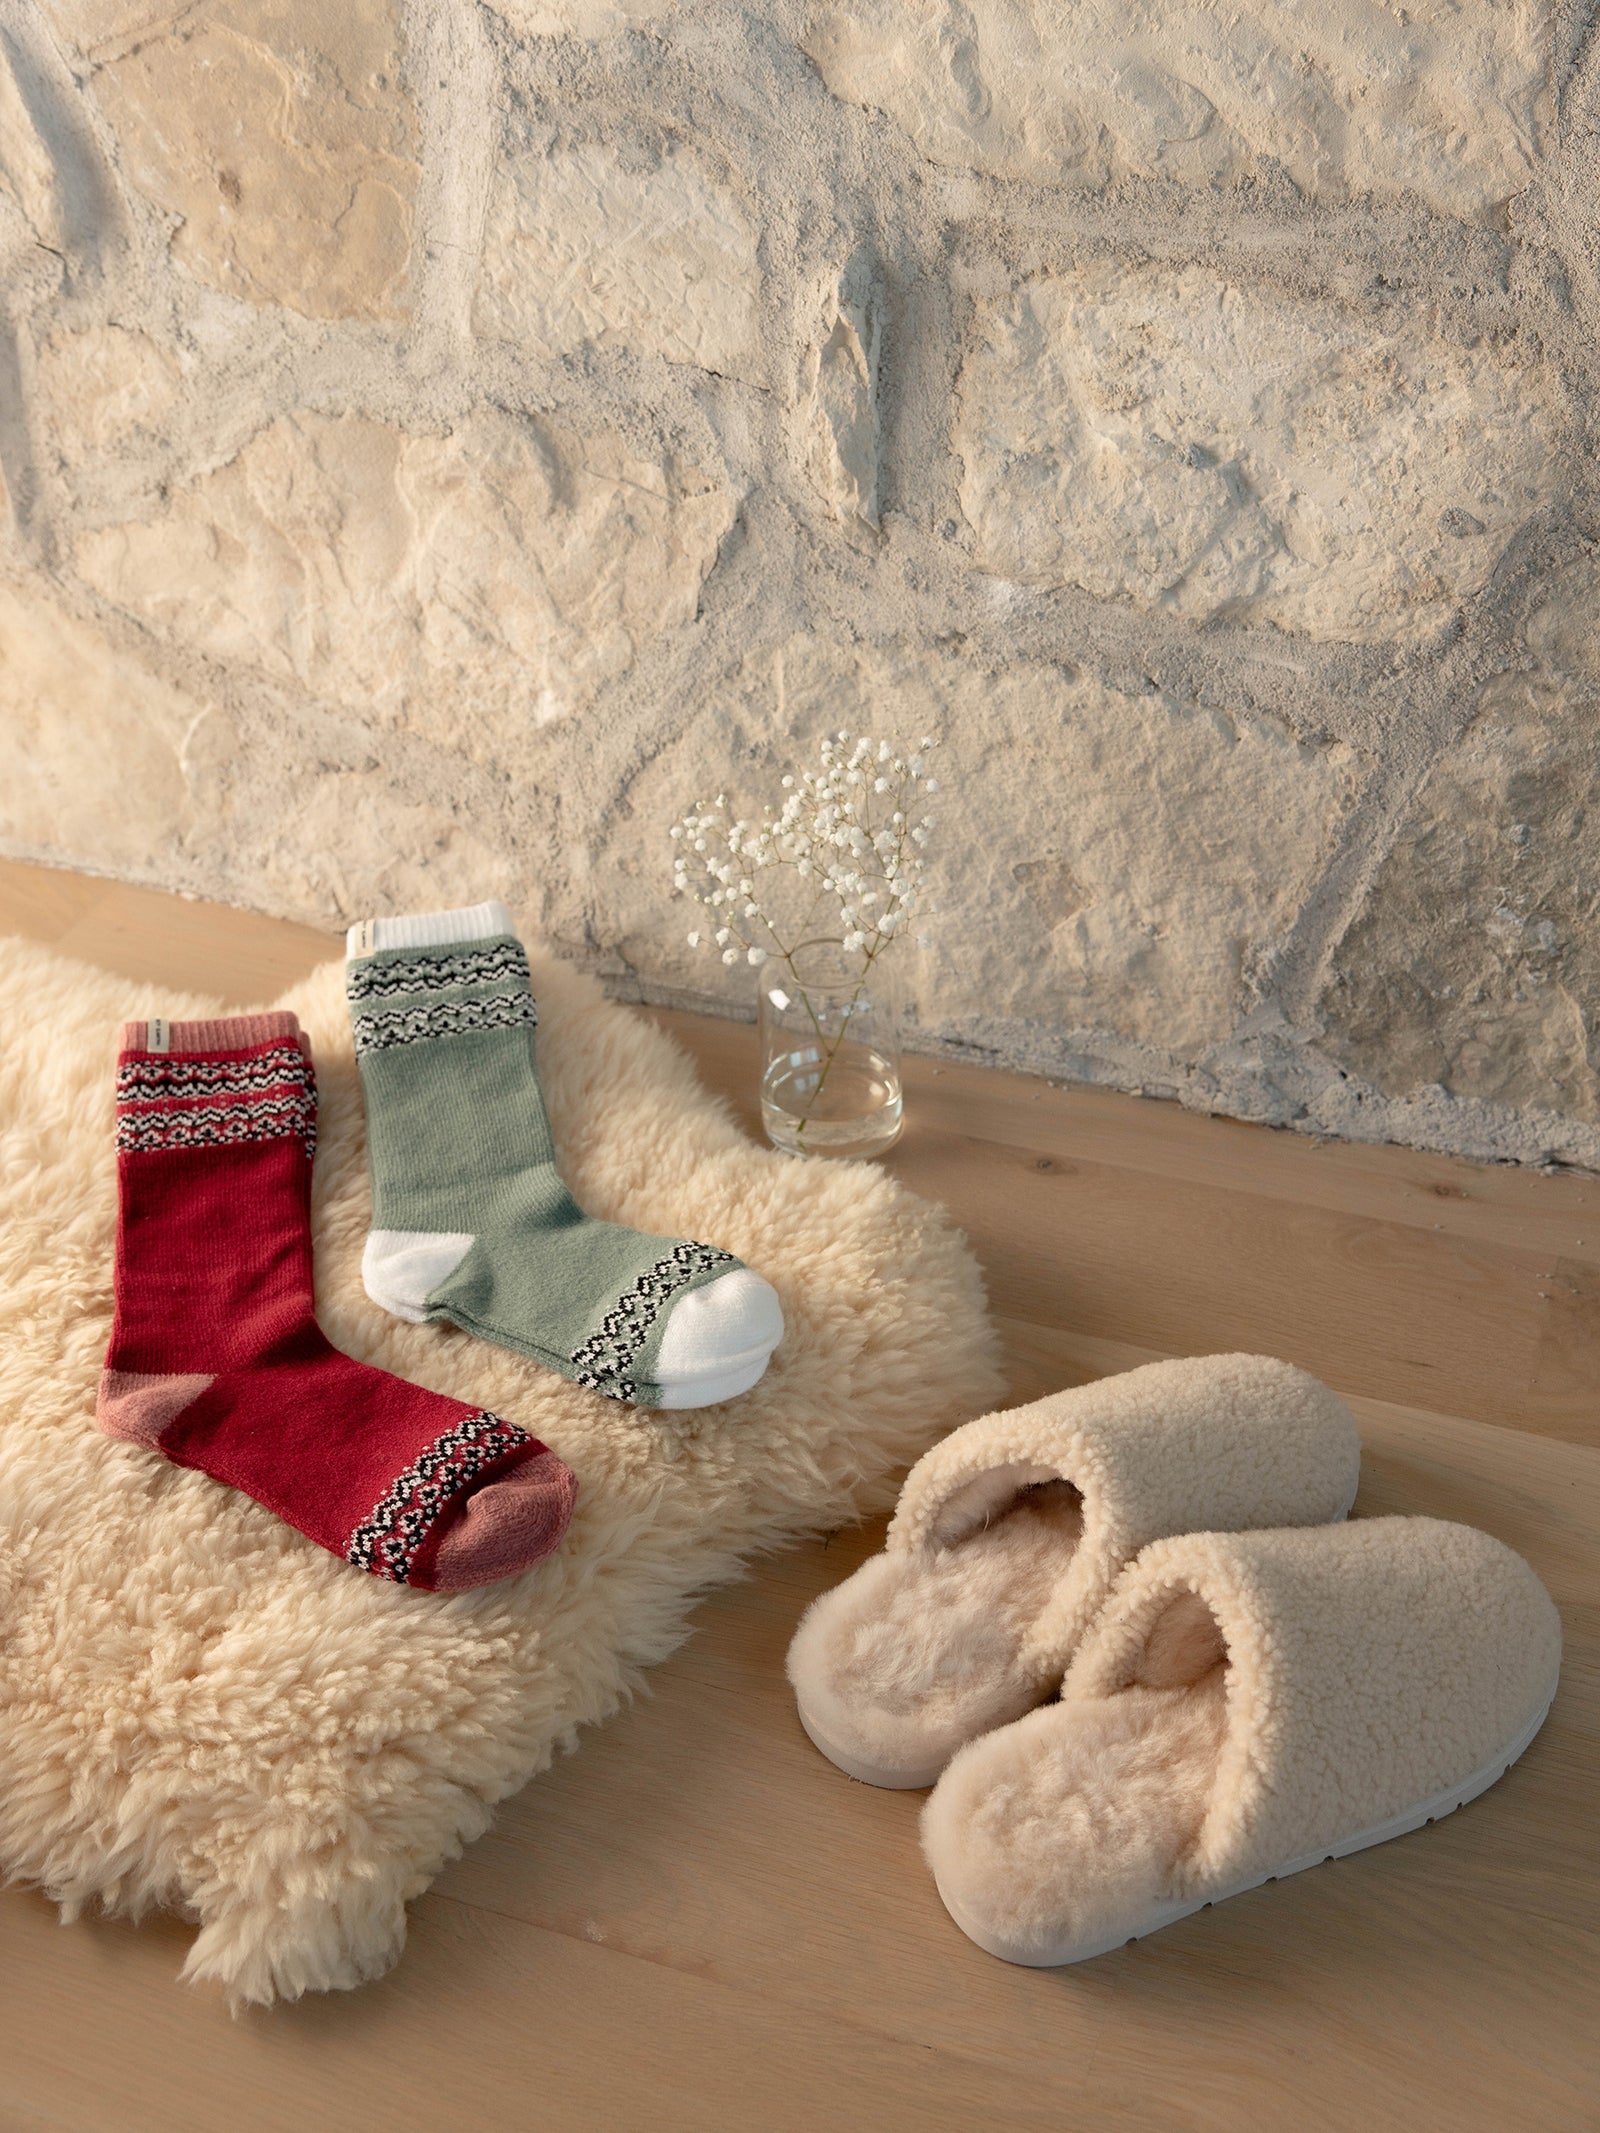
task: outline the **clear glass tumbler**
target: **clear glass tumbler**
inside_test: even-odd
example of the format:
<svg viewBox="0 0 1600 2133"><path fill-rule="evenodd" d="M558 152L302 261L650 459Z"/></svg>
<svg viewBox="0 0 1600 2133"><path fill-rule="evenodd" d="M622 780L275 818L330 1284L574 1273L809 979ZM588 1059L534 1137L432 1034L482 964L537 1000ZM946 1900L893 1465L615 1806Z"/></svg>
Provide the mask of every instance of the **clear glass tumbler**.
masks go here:
<svg viewBox="0 0 1600 2133"><path fill-rule="evenodd" d="M900 1135L903 1111L897 1003L881 960L868 967L838 940L820 939L803 943L786 958L771 957L760 970L761 1097L764 1130L775 1147L797 1154L869 1158L887 1151Z"/></svg>

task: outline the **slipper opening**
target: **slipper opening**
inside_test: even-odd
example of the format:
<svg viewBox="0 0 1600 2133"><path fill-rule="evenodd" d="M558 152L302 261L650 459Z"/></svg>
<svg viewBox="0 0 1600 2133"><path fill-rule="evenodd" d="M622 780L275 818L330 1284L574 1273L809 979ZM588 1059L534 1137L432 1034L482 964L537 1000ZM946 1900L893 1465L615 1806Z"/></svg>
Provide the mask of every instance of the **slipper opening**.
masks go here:
<svg viewBox="0 0 1600 2133"><path fill-rule="evenodd" d="M886 1552L812 1606L790 1647L789 1673L813 1737L857 1776L876 1772L879 1783L928 1785L966 1739L1027 1713L1055 1688L1060 1669L1041 1668L1030 1642L1046 1603L1071 1571L1084 1525L1080 1492L1051 1469L1018 1465L981 1476L961 1491L958 1515L942 1520L932 1548Z"/></svg>
<svg viewBox="0 0 1600 2133"><path fill-rule="evenodd" d="M1203 1684L1219 1669L1228 1666L1227 1638L1211 1607L1196 1589L1182 1588L1171 1597L1149 1625L1143 1644L1135 1653L1125 1685L1159 1689L1195 1689Z"/></svg>
<svg viewBox="0 0 1600 2133"><path fill-rule="evenodd" d="M1058 1548L1074 1546L1082 1534L1083 1502L1080 1490L1051 1467L1020 1461L993 1467L956 1490L942 1506L931 1530L935 1546L952 1548L1018 1514L1033 1524L1047 1528Z"/></svg>

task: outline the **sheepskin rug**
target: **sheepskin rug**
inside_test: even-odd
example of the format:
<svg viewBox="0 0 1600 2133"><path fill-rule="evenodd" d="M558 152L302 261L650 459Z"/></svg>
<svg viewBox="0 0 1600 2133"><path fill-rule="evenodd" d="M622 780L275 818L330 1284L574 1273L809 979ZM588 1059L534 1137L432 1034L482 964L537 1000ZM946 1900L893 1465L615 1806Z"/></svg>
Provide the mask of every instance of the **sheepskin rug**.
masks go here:
<svg viewBox="0 0 1600 2133"><path fill-rule="evenodd" d="M457 1596L423 1595L354 1572L239 1493L97 1434L90 1419L111 1317L115 1187L111 1088L117 1026L126 1016L212 1016L219 1003L140 987L18 941L0 943L0 1872L46 1890L69 1918L93 1903L128 1915L167 1906L198 1925L184 1973L251 2003L359 1984L390 1967L403 1948L406 1906L512 1794L618 1704L683 1638L692 1601L751 1557L889 1502L894 1471L998 1396L1001 1383L977 1265L950 1222L877 1169L801 1164L749 1144L673 1043L570 969L535 954L542 1078L568 1182L595 1215L721 1243L774 1281L789 1330L765 1381L737 1402L699 1413L640 1415L449 1328L400 1324L367 1301L358 1271L369 1206L362 1113L338 963L283 996L311 1033L322 1096L314 1211L319 1315L330 1338L356 1356L517 1421L554 1446L581 1480L575 1522L557 1555L515 1581Z"/></svg>

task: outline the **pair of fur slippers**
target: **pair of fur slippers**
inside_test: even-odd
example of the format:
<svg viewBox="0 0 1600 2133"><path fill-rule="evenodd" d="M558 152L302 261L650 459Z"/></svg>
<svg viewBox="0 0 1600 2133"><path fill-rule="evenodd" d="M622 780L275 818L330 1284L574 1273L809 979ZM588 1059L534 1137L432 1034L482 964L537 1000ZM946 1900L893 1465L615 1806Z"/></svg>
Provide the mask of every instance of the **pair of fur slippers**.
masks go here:
<svg viewBox="0 0 1600 2133"><path fill-rule="evenodd" d="M787 1661L803 1724L818 1748L849 1775L883 1787L935 1787L923 1813L923 1845L946 1909L978 1946L1011 1962L1051 1967L1092 1957L1251 1887L1417 1828L1474 1798L1504 1773L1540 1729L1556 1687L1561 1635L1556 1609L1526 1562L1491 1537L1458 1524L1403 1516L1344 1521L1358 1486L1359 1436L1343 1402L1306 1373L1271 1358L1237 1355L1159 1363L970 1423L910 1470L883 1552L808 1609Z"/></svg>

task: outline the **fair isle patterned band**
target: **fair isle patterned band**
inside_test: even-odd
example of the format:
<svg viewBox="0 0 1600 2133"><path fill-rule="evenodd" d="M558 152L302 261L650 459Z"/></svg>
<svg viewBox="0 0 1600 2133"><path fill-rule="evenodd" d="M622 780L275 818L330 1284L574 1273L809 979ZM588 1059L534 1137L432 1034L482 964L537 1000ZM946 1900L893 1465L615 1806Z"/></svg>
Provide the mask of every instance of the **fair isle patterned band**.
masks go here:
<svg viewBox="0 0 1600 2133"><path fill-rule="evenodd" d="M276 1044L249 1057L228 1060L178 1054L127 1058L118 1068L116 1146L121 1153L198 1149L290 1138L300 1139L309 1162L315 1151L317 1102L314 1075L304 1053L298 1044Z"/></svg>
<svg viewBox="0 0 1600 2133"><path fill-rule="evenodd" d="M287 1095L251 1102L122 1113L118 1118L116 1144L120 1153L141 1153L159 1150L184 1150L293 1137L302 1138L309 1161L314 1154L316 1126L315 1101L303 1096Z"/></svg>
<svg viewBox="0 0 1600 2133"><path fill-rule="evenodd" d="M525 1431L484 1409L467 1416L435 1440L394 1482L369 1515L354 1528L344 1549L345 1558L355 1567L403 1585L410 1582L415 1561L438 1519L451 1500L496 1462L535 1441Z"/></svg>
<svg viewBox="0 0 1600 2133"><path fill-rule="evenodd" d="M607 1312L599 1329L577 1348L570 1358L577 1382L612 1399L635 1401L639 1386L627 1373L632 1360L647 1338L662 1309L675 1294L700 1273L719 1267L737 1267L740 1262L726 1251L691 1241L678 1242L670 1253L645 1270Z"/></svg>
<svg viewBox="0 0 1600 2133"><path fill-rule="evenodd" d="M510 938L482 949L470 949L442 955L417 955L382 963L362 961L350 964L346 976L347 997L353 1003L403 994L436 991L519 979L531 987L531 972L522 943Z"/></svg>
<svg viewBox="0 0 1600 2133"><path fill-rule="evenodd" d="M412 1042L537 1023L537 1009L530 991L507 995L386 1010L352 1010L352 1024L358 1057Z"/></svg>
<svg viewBox="0 0 1600 2133"><path fill-rule="evenodd" d="M221 1060L175 1054L139 1057L125 1061L118 1069L116 1093L119 1103L203 1094L240 1094L286 1086L310 1086L311 1076L304 1054L298 1044L277 1044L248 1058Z"/></svg>

